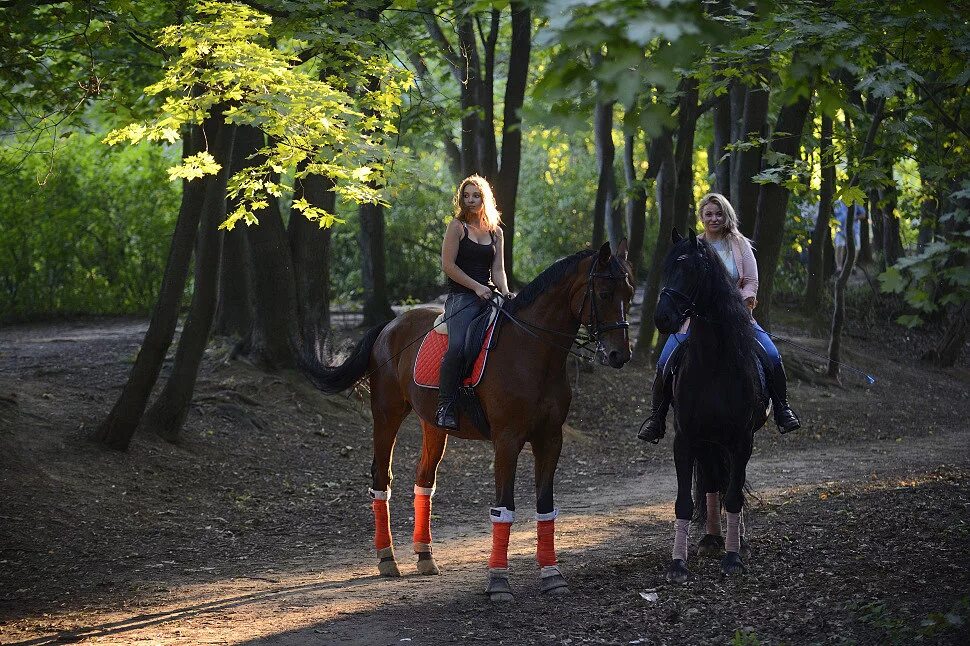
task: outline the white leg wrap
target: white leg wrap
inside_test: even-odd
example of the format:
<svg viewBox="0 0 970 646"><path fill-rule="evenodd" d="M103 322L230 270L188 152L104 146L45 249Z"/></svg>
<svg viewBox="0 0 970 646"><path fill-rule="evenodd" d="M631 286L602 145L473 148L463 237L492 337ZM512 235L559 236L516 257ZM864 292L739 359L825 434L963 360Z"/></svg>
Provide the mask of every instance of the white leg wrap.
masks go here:
<svg viewBox="0 0 970 646"><path fill-rule="evenodd" d="M414 494L419 495L425 495L431 497L435 494L435 487L431 487L429 488L425 487L421 487L415 484L414 489Z"/></svg>
<svg viewBox="0 0 970 646"><path fill-rule="evenodd" d="M677 559L687 562L687 551L689 528L690 521L686 519L676 519L674 523L674 543L672 553L672 559Z"/></svg>
<svg viewBox="0 0 970 646"><path fill-rule="evenodd" d="M378 491L368 488L368 491L371 498L375 500L384 500L386 501L390 499L391 493L390 489L383 491Z"/></svg>
<svg viewBox="0 0 970 646"><path fill-rule="evenodd" d="M725 550L731 552L740 552L740 513L733 513L727 512L727 529L725 541Z"/></svg>
<svg viewBox="0 0 970 646"><path fill-rule="evenodd" d="M720 506L719 493L706 493L706 508L707 512L706 529L706 534L720 536L721 535L720 516Z"/></svg>
<svg viewBox="0 0 970 646"><path fill-rule="evenodd" d="M554 520L558 517L559 509L555 509L551 512L541 514L537 512L535 518L536 522Z"/></svg>
<svg viewBox="0 0 970 646"><path fill-rule="evenodd" d="M490 519L492 523L513 523L515 519L515 512L505 507L498 507L494 508L490 508Z"/></svg>

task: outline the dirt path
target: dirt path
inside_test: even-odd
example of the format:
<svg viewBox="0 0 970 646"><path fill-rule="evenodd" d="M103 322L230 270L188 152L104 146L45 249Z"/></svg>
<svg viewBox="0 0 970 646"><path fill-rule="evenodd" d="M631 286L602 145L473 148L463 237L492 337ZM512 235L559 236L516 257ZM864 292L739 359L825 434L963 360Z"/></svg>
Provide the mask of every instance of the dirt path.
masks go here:
<svg viewBox="0 0 970 646"><path fill-rule="evenodd" d="M181 443L174 446L141 434L126 455L103 451L86 440L125 378L145 323L128 319L27 326L0 331L0 395L16 405L0 411L0 643L224 644L677 643L966 643L969 636L970 445L967 441L968 394L960 375L934 373L908 360L913 349L884 344L885 335L851 337L846 353L873 366L882 378L875 389L796 382L792 391L807 428L784 438L767 428L759 433L748 476L755 488L746 520L753 550L746 577L723 581L715 561L691 560L694 577L685 587L664 586L661 576L669 559L674 479L668 438L655 448L632 438L647 398L649 367L580 374L557 484L557 549L573 594L559 601L539 598L533 552L531 455L522 457L517 478L519 513L510 548L515 604L493 607L481 592L489 543L490 447L486 442L453 442L441 467L432 525L441 577L416 576L410 552L410 474L421 446L412 420L398 438L392 524L404 578L379 579L369 543L373 523L365 497L371 448L366 409L355 397L322 397L293 375L267 375L225 360L226 344L212 344Z"/></svg>
<svg viewBox="0 0 970 646"><path fill-rule="evenodd" d="M404 578L395 580L377 578L370 554L344 549L325 559L306 559L304 571L275 572L272 561L250 564L258 575L227 580L216 585L190 586L174 589L148 603L137 603L137 611L94 611L70 617L75 629L47 633L37 624L38 636L5 644L45 644L79 640L92 643L253 644L295 645L312 643L429 644L454 642L454 633L418 634L407 619L408 613L425 613L457 599L492 611L484 595L478 594L483 580L483 559L490 545L484 522L434 527L435 553L443 574L438 577L422 577L414 573L408 548L399 534L397 541ZM565 573L590 562L636 556L647 551L666 555L670 549L668 533L675 487L671 468L654 467L639 478L589 493L572 491L560 496L563 512L558 523L557 545ZM801 492L910 478L942 466L970 470L970 450L963 434L952 433L899 442L883 441L831 448L818 448L752 462L748 478L757 484L755 508ZM532 520L520 518L512 537L510 553L516 593L534 604L537 593L534 578ZM643 588L653 587L662 572L644 573ZM756 545L760 521L756 512L748 532ZM542 601L572 612L570 601ZM751 568L771 568L755 558L748 562ZM440 628L449 625L448 617L437 617Z"/></svg>

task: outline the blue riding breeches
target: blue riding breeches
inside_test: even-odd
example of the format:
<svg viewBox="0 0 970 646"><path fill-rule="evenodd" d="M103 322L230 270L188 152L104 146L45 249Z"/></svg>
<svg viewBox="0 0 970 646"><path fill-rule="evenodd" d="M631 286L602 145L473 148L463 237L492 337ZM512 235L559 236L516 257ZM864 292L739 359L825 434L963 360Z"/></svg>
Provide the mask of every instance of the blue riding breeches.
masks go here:
<svg viewBox="0 0 970 646"><path fill-rule="evenodd" d="M776 368L781 364L782 360L780 354L772 340L759 324L755 322L753 325L755 332L756 340L763 349L772 366ZM671 354L675 348L689 337L689 331L686 333L679 333L671 334L668 338L661 353L657 366L659 372L666 364Z"/></svg>

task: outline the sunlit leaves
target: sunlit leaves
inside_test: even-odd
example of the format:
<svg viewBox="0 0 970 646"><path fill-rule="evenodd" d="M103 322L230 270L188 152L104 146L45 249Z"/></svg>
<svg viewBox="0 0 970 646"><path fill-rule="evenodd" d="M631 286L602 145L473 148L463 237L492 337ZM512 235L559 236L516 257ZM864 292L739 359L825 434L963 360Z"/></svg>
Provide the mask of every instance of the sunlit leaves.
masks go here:
<svg viewBox="0 0 970 646"><path fill-rule="evenodd" d="M289 176L300 178L310 174L324 174L336 184L335 191L348 200L374 202L381 197L369 184L381 180L381 161L386 155L382 141L397 130L391 118L403 92L411 85L410 75L381 56L360 54L350 45L340 54L346 72L339 81L323 80L301 68L292 51L293 40L282 46L270 46L270 17L242 4L202 1L194 5L192 15L182 23L163 28L158 36L158 45L179 50L166 66L163 77L144 91L164 98L160 108L149 119L127 125L108 134L104 142L177 141L179 131L189 124L198 124L217 110L228 124L255 126L267 135L267 144L255 157L258 161L232 176L227 192L237 205L221 227L231 229L237 222L258 223L257 212L266 206L266 200L292 190L278 179ZM188 159L169 172L172 178L194 179L217 172L220 166L204 153ZM330 226L338 219L315 208L301 209L309 217ZM380 79L380 90L366 90L365 79Z"/></svg>

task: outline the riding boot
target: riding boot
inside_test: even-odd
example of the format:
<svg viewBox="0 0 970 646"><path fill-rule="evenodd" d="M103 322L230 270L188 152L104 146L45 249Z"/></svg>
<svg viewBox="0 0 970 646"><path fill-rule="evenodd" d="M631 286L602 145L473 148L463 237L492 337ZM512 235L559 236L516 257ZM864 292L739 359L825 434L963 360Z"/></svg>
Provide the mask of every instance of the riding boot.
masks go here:
<svg viewBox="0 0 970 646"><path fill-rule="evenodd" d="M452 361L446 356L441 365L439 380L439 401L435 416L435 425L440 428L448 430L458 430L458 422L456 408L456 396L458 381L458 361Z"/></svg>
<svg viewBox="0 0 970 646"><path fill-rule="evenodd" d="M640 428L637 437L642 440L656 444L665 434L665 422L672 396L671 380L667 376L668 371L664 365L656 374L653 386L651 413Z"/></svg>
<svg viewBox="0 0 970 646"><path fill-rule="evenodd" d="M800 421L792 410L787 400L787 380L783 364L780 362L770 370L768 384L774 411L774 417L780 433L784 434L800 428Z"/></svg>

